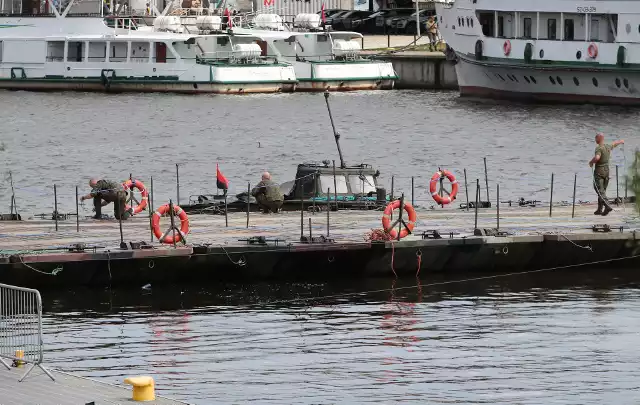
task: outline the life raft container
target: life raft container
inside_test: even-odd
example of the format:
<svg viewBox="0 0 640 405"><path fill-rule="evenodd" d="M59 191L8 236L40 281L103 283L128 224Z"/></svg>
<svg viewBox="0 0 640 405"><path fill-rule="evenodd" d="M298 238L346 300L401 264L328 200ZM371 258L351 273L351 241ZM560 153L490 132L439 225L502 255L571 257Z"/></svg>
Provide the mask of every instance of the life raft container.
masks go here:
<svg viewBox="0 0 640 405"><path fill-rule="evenodd" d="M509 55L511 51L511 44L509 40L506 40L503 45L503 51L505 56L509 56Z"/></svg>
<svg viewBox="0 0 640 405"><path fill-rule="evenodd" d="M591 43L588 48L588 56L593 59L594 59L597 57L598 53L598 49L596 44L592 43Z"/></svg>
<svg viewBox="0 0 640 405"><path fill-rule="evenodd" d="M145 186L141 181L137 180L133 180L129 179L124 182L123 186L125 190L132 190L132 188L136 188L141 194L141 200L137 206L133 207L133 214L137 214L145 210L148 204L148 192ZM124 208L128 211L131 207L127 204Z"/></svg>
<svg viewBox="0 0 640 405"><path fill-rule="evenodd" d="M152 228L154 235L158 238L159 242L167 244L174 244L173 230L170 227L166 232L162 233L160 229L160 218L169 212L170 208L170 204L165 204L160 207L153 213L152 220ZM186 236L189 232L189 220L185 211L177 205L173 205L174 212L175 216L179 218L181 222L179 230L175 230L175 242L186 241Z"/></svg>
<svg viewBox="0 0 640 405"><path fill-rule="evenodd" d="M382 224L385 232L393 239L398 239L398 232L395 225L391 223L391 215L394 210L400 208L400 200L396 200L388 204L384 211L382 218ZM400 233L400 239L401 239L409 235L414 229L417 218L415 210L411 204L405 202L402 206L408 217L408 220L405 227L404 224Z"/></svg>
<svg viewBox="0 0 640 405"><path fill-rule="evenodd" d="M440 205L450 204L454 201L458 192L459 186L454 174L447 170L442 170L437 172L431 177L429 189L432 196L435 202ZM447 178L452 184L452 189L450 193L447 192L448 196L441 195L437 188L437 183L443 179L443 178Z"/></svg>

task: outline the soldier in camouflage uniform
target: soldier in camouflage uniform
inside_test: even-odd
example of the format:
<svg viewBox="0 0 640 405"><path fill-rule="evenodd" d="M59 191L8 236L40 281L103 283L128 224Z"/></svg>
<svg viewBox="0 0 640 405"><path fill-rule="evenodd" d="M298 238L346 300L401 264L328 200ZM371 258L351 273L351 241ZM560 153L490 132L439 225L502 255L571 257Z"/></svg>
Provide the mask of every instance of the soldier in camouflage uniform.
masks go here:
<svg viewBox="0 0 640 405"><path fill-rule="evenodd" d="M594 188L598 196L598 207L594 214L606 216L612 209L608 203L606 195L606 190L609 180L609 163L611 151L617 146L624 143L624 140L619 140L615 141L611 144L604 144L604 134L598 133L595 139L597 144L594 156L589 163L590 168L595 165L593 182L594 184Z"/></svg>
<svg viewBox="0 0 640 405"><path fill-rule="evenodd" d="M284 198L279 186L271 181L271 176L268 172L264 172L262 176L262 181L257 184L255 188L251 191L251 195L255 197L260 208L265 213L273 212L277 213L283 205Z"/></svg>
<svg viewBox="0 0 640 405"><path fill-rule="evenodd" d="M90 179L89 184L92 189L90 193L81 197L82 201L89 199L93 199L94 203L95 213L94 219L102 219L101 208L111 203L114 203L114 216L118 219L126 220L132 214L131 209L127 210L125 209L126 201L126 193L122 184L108 180L104 180Z"/></svg>

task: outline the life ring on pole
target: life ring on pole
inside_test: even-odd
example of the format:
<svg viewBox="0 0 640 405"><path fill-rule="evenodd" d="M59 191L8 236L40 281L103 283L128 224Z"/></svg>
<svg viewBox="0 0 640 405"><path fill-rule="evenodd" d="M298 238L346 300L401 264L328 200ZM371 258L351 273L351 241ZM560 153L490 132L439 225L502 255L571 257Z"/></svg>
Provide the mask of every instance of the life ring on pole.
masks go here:
<svg viewBox="0 0 640 405"><path fill-rule="evenodd" d="M596 44L592 43L591 43L588 48L588 56L593 59L594 59L597 57L598 53L598 49Z"/></svg>
<svg viewBox="0 0 640 405"><path fill-rule="evenodd" d="M435 202L440 205L450 204L454 201L458 192L459 186L454 174L447 170L440 170L435 173L432 177L430 181L430 185L429 189L432 196ZM441 191L437 190L437 183L442 181L445 177L452 183L452 188L451 193L447 192L448 196L441 195Z"/></svg>
<svg viewBox="0 0 640 405"><path fill-rule="evenodd" d="M152 220L152 228L154 235L158 238L159 242L167 244L174 244L173 230L170 227L164 234L160 229L160 218L169 212L170 208L170 204L165 204L160 207L153 213ZM177 205L173 205L174 213L181 221L180 230L176 229L175 242L186 241L186 236L189 232L189 220L185 211Z"/></svg>
<svg viewBox="0 0 640 405"><path fill-rule="evenodd" d="M506 40L503 45L503 51L505 56L509 56L509 55L511 51L511 44L509 40Z"/></svg>
<svg viewBox="0 0 640 405"><path fill-rule="evenodd" d="M400 208L400 200L395 200L387 205L382 216L382 223L385 233L389 235L393 239L398 239L398 232L396 227L398 219L395 223L391 224L391 215L394 210ZM417 218L415 210L410 203L403 203L403 209L407 214L408 220L400 232L400 239L401 239L409 235L414 229Z"/></svg>
<svg viewBox="0 0 640 405"><path fill-rule="evenodd" d="M144 184L138 180L134 180L128 179L123 184L125 191L135 188L141 193L141 200L133 209L133 214L137 214L145 210L148 204L148 197L149 195ZM127 204L125 206L125 210L129 210L131 207Z"/></svg>

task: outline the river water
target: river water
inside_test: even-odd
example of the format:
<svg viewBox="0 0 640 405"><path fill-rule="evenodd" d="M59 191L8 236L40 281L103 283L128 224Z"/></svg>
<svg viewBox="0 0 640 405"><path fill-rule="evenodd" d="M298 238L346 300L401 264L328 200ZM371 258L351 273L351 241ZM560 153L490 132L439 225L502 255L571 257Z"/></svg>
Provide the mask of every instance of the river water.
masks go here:
<svg viewBox="0 0 640 405"><path fill-rule="evenodd" d="M339 285L315 284L233 285L121 291L45 293L46 360L51 366L119 384L130 374L153 374L159 393L198 404L327 404L331 403L500 404L636 404L640 395L640 360L636 347L640 324L640 290L632 273L603 271L550 273L417 289L414 281L382 280ZM377 293L288 303L284 300L384 289Z"/></svg>
<svg viewBox="0 0 640 405"><path fill-rule="evenodd" d="M355 403L630 404L639 401L640 359L635 348L639 329L640 290L633 275L603 270L595 273L571 272L520 276L418 289L413 280L384 280L345 284L284 284L189 286L143 291L44 291L46 360L49 365L118 384L126 374L153 374L160 393L199 404L224 403ZM156 202L175 197L175 163L180 163L180 197L214 190L216 162L231 182L231 194L242 191L266 169L282 182L294 176L297 162L338 159L322 94L222 96L120 95L2 92L0 98L2 124L0 160L0 211L9 212L8 171L12 172L20 212L33 214L53 211L53 183L57 184L61 211L73 211L76 184L84 191L88 177L127 178L130 172L144 180L153 176ZM331 104L347 163L366 161L380 168L387 189L393 174L396 190L409 192L411 176L415 176L418 204L431 204L426 191L428 179L439 166L452 170L461 178L466 167L470 183L483 176L483 158L487 157L490 188L500 183L502 199L531 198L548 201L551 172L555 174L554 202L571 198L574 172L578 175L577 199L594 200L588 164L594 150L593 137L596 129L627 140L625 149L616 150L612 160L624 171L640 141L636 131L640 110L589 106L536 106L459 100L456 93L396 91L333 94ZM380 289L379 293L297 302L264 303Z"/></svg>
<svg viewBox="0 0 640 405"><path fill-rule="evenodd" d="M338 158L323 97L319 94L292 94L232 96L114 95L74 93L3 92L0 98L0 115L2 122L0 168L4 175L0 184L0 206L8 210L9 200L7 173L12 170L18 206L25 213L51 213L53 209L53 183L58 185L60 211L75 211L75 186L85 193L87 179L94 176L122 180L132 174L146 182L153 175L156 203L176 196L175 163L180 164L180 191L182 202L192 194L215 191L215 167L217 162L231 183L231 195L246 190L247 182L256 183L262 171L269 170L277 181L287 181L295 176L296 165L301 162ZM594 151L593 137L596 129L627 140L625 149L616 150L611 163L620 165L620 195L624 192L623 172L640 140L635 132L640 110L587 106L541 106L463 101L453 92L394 91L332 94L331 103L347 163L367 162L381 170L383 185L390 190L391 176L395 176L395 190L410 193L411 176L415 176L416 200L426 205L433 203L427 192L429 178L440 166L452 170L461 181L466 167L470 184L479 178L484 187L483 157L487 158L490 190L494 196L496 183L501 183L501 199L532 198L548 202L551 174L555 172L554 201L569 200L572 194L574 173L578 174L577 199L594 201L588 162Z"/></svg>

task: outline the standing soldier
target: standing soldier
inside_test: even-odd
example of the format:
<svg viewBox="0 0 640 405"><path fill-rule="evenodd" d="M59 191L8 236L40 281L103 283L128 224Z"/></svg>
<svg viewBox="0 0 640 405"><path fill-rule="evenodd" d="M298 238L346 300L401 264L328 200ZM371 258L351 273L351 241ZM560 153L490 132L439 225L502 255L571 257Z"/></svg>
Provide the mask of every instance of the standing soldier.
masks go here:
<svg viewBox="0 0 640 405"><path fill-rule="evenodd" d="M434 16L430 16L428 19L426 26L427 30L427 35L429 39L430 42L429 47L431 51L436 51L437 49L437 23L434 19Z"/></svg>
<svg viewBox="0 0 640 405"><path fill-rule="evenodd" d="M130 216L132 215L131 208L129 210L125 210L126 200L126 193L122 184L113 181L101 179L102 180L92 179L88 182L92 189L90 193L81 197L81 201L89 199L93 199L94 203L95 213L94 219L102 219L101 210L102 206L106 206L110 203L114 203L114 216L118 219L126 220Z"/></svg>
<svg viewBox="0 0 640 405"><path fill-rule="evenodd" d="M604 133L597 133L595 140L597 145L595 149L594 157L590 160L589 165L591 167L595 166L593 177L594 188L598 196L598 207L594 214L605 216L609 214L612 210L607 201L606 192L609 180L609 163L611 151L617 146L624 143L624 140L619 140L615 141L611 144L604 144Z"/></svg>

